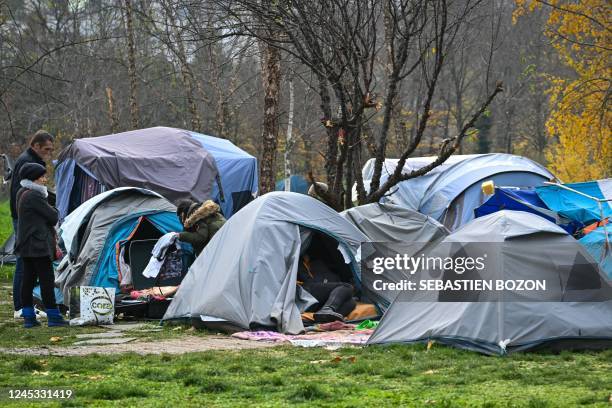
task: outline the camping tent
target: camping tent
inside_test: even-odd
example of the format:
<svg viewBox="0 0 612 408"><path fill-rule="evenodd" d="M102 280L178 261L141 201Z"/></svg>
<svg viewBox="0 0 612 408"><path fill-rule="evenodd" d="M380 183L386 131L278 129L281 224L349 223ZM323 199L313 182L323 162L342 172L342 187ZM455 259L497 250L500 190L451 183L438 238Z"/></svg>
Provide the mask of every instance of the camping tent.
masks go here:
<svg viewBox="0 0 612 408"><path fill-rule="evenodd" d="M290 191L303 194L307 194L309 186L308 182L303 176L299 175L291 175L290 180ZM275 188L276 191L285 191L286 178L281 180L277 181Z"/></svg>
<svg viewBox="0 0 612 408"><path fill-rule="evenodd" d="M352 208L341 213L341 215L355 225L370 241L384 243L389 246L399 242L404 248L406 243L410 243L413 254L419 253L433 247L448 235L448 230L434 219L418 212L390 204L373 203ZM389 306L393 298L388 296L384 293L372 291L369 295L370 299L374 301L384 309ZM408 277L401 273L393 273L393 281L397 282Z"/></svg>
<svg viewBox="0 0 612 408"><path fill-rule="evenodd" d="M59 232L60 238L68 252L58 267L56 280L63 292L64 299L68 299L70 287L85 285L119 288L121 278L118 266L118 259L121 251L131 240L142 239L156 239L168 232L182 230L182 226L175 213L176 209L171 203L157 193L144 189L125 187L105 192L85 202L67 217Z"/></svg>
<svg viewBox="0 0 612 408"><path fill-rule="evenodd" d="M213 238L193 264L164 316L164 320L185 317L200 318L206 321L224 321L243 329L262 327L273 328L286 333L298 333L304 329L300 313L313 303L313 298L303 290L296 291L296 279L300 255L309 245L326 240L331 241L329 256L337 255L352 275L355 285L359 285L359 266L355 258L359 245L367 239L358 229L320 201L306 195L288 192L272 192L256 199L231 218Z"/></svg>
<svg viewBox="0 0 612 408"><path fill-rule="evenodd" d="M249 201L257 191L257 166L256 159L226 140L212 137L185 130L165 127L155 127L98 137L77 139L61 152L55 171L57 194L57 206L62 220L68 214L86 200L105 190L126 186L144 188L157 192L173 202L183 198L189 198L199 201L212 198L221 203L224 214L228 217Z"/></svg>
<svg viewBox="0 0 612 408"><path fill-rule="evenodd" d="M516 211L500 211L475 220L448 236L439 247L453 248L462 256L474 254L468 245L493 245L498 251L489 253L487 264L493 266L474 278L487 279L546 279L546 292L510 292L510 298L496 298L492 291L463 292L452 294L432 291L418 293L400 292L369 340L369 344L426 342L431 340L488 354L501 354L545 346L572 347L612 346L612 289L595 262L579 244L561 228L534 214ZM455 279L468 279L458 274ZM420 279L429 278L426 272Z"/></svg>
<svg viewBox="0 0 612 408"><path fill-rule="evenodd" d="M474 210L486 200L480 188L482 181L491 180L498 186L529 187L537 186L555 177L546 168L524 157L499 153L460 155L451 156L444 163L422 176L401 182L390 190L389 194L382 199L427 215L441 222L450 230L454 230L474 218ZM437 157L408 158L403 169L403 173L409 173L433 162ZM395 170L398 163L398 159L385 159L380 183L384 183ZM362 171L364 185L367 191L374 172L375 159L370 159L365 165ZM356 200L356 191L352 195Z"/></svg>

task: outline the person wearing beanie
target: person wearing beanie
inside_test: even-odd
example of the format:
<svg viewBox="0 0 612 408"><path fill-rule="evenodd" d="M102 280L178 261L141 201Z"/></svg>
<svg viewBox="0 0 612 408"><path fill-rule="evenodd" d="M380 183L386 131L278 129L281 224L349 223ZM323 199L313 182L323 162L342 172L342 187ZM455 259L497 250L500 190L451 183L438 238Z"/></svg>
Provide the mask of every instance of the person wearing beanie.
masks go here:
<svg viewBox="0 0 612 408"><path fill-rule="evenodd" d="M56 248L55 237L55 225L58 221L58 211L48 203L47 198L48 194L46 184L46 169L43 165L36 163L25 163L19 173L21 189L17 192L16 203L18 224L15 251L23 260L23 273L20 291L22 306L22 316L24 320L24 327L29 328L40 325L37 321L33 305L33 291L37 278L40 284L42 299L46 310L49 327L67 325L56 305L54 289L54 273L52 263Z"/></svg>
<svg viewBox="0 0 612 408"><path fill-rule="evenodd" d="M29 163L36 163L46 167L45 161L50 160L54 147L54 136L43 130L38 130L31 138L29 146L16 160L9 179L10 181L10 206L14 235L17 236L18 221L16 205L16 196L21 187L20 183L21 179L20 173L23 166ZM13 294L14 312L15 318L20 318L22 305L21 302L20 291L23 265L21 257L16 256L16 265L13 277ZM52 193L49 198L53 198Z"/></svg>

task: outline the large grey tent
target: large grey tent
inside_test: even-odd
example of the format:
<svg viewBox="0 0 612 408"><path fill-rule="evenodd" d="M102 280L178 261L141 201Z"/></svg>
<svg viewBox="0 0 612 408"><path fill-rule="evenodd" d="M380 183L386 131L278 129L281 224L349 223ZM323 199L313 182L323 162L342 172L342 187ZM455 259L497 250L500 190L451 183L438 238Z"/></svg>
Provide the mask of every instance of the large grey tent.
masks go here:
<svg viewBox="0 0 612 408"><path fill-rule="evenodd" d="M553 174L541 165L525 157L500 153L491 153L487 154L455 155L448 158L444 163L422 176L403 181L394 186L380 201L391 202L406 208L421 212L439 221L452 231L474 219L474 209L483 204L487 197L481 192L481 183L486 180L492 180L496 185L529 188L540 186L545 182L555 178ZM408 174L432 163L437 156L408 158L401 172ZM364 185L368 191L374 172L375 159L369 159L362 169ZM385 159L382 170L381 184L385 182L397 167L399 159ZM356 200L356 191L353 187L353 199Z"/></svg>
<svg viewBox="0 0 612 408"><path fill-rule="evenodd" d="M406 343L435 341L488 354L501 354L545 346L584 348L612 346L612 288L595 262L578 243L561 228L537 215L516 211L500 211L475 220L448 236L440 245L470 252L469 242L496 246L500 250L493 261L496 266L486 272L507 279L546 279L547 285L546 293L530 292L516 294L511 300L493 299L490 292L468 292L449 298L445 292L429 292L421 294L400 293L383 317L378 327L370 339L368 344ZM565 265L569 268L554 267L554 265Z"/></svg>
<svg viewBox="0 0 612 408"><path fill-rule="evenodd" d="M368 240L354 225L343 218L335 211L312 197L290 192L272 192L256 199L232 217L213 238L193 264L164 316L164 320L187 317L209 321L223 321L243 329L263 327L272 328L284 333L300 333L304 328L300 314L315 300L303 290L295 290L299 256L307 246L315 244L315 240L330 239L334 246L330 249L344 260L343 264L351 270L355 285L359 283L359 266L355 259L360 243Z"/></svg>
<svg viewBox="0 0 612 408"><path fill-rule="evenodd" d="M370 241L384 243L391 245L395 243L410 243L412 253L426 251L436 245L448 235L449 231L441 224L432 218L412 210L392 204L373 203L352 208L341 213L341 215L352 223L367 236ZM393 299L384 293L373 292L369 294L370 299L374 300L383 308L388 307ZM396 282L407 277L397 270L391 277Z"/></svg>
<svg viewBox="0 0 612 408"><path fill-rule="evenodd" d="M57 189L57 204L61 220L82 203L100 192L119 187L137 187L152 190L173 202L188 198L200 201L212 198L219 203L225 216L229 217L252 199L257 191L257 159L227 140L181 129L165 127L154 127L97 137L77 139L63 150L56 165L55 178Z"/></svg>
<svg viewBox="0 0 612 408"><path fill-rule="evenodd" d="M176 214L175 206L158 194L148 190L129 187L124 187L105 192L94 197L82 204L67 217L60 230L60 237L68 252L58 267L58 274L56 281L63 293L65 302L69 299L69 288L76 286L94 286L119 288L121 277L118 265L118 260L122 247L135 239L156 239L168 232L182 230L182 226Z"/></svg>

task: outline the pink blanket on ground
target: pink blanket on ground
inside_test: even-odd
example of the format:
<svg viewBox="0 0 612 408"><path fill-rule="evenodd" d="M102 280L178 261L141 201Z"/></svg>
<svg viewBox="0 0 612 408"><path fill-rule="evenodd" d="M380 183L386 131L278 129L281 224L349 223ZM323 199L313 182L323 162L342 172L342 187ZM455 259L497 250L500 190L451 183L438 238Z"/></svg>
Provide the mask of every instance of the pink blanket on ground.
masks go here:
<svg viewBox="0 0 612 408"><path fill-rule="evenodd" d="M319 332L310 332L305 334L295 335L290 335L269 331L245 331L232 334L232 337L247 340L275 342L281 343L285 342L300 346L308 347L338 345L362 345L366 343L373 331L371 328L367 330L342 330Z"/></svg>

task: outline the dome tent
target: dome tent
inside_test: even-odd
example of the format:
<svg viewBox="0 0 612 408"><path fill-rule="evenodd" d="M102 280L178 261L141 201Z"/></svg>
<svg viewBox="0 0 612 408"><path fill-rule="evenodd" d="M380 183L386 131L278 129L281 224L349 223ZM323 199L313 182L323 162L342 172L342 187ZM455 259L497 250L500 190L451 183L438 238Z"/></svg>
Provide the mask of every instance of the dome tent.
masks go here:
<svg viewBox="0 0 612 408"><path fill-rule="evenodd" d="M120 277L117 259L121 248L134 239L156 239L168 232L182 230L182 226L176 214L174 205L158 194L149 190L126 187L104 192L85 202L66 218L60 229L59 236L67 251L67 255L63 258L58 267L56 281L63 293L65 299L69 299L69 289L75 286L94 286L119 288Z"/></svg>
<svg viewBox="0 0 612 408"><path fill-rule="evenodd" d="M310 242L324 238L332 242L331 251L340 257L340 262L349 270L355 285L359 286L359 265L355 258L359 245L368 240L358 229L332 209L314 198L302 194L287 192L272 192L258 198L249 204L228 221L204 249L193 264L164 316L164 320L188 317L210 321L223 321L242 329L261 327L273 328L283 333L300 333L304 328L300 313L313 303L313 298L303 290L296 290L297 271L300 255Z"/></svg>
<svg viewBox="0 0 612 408"><path fill-rule="evenodd" d="M201 201L211 198L219 202L227 218L250 200L257 191L257 163L255 158L234 145L230 141L180 129L164 127L155 127L97 137L76 139L61 152L55 171L57 191L57 204L61 220L83 202L101 192L118 187L132 187L145 188L156 192L173 202L186 198Z"/></svg>
<svg viewBox="0 0 612 408"><path fill-rule="evenodd" d="M481 181L492 180L497 186L532 187L541 185L546 181L554 179L554 175L541 165L527 158L510 154L490 153L488 154L454 155L425 175L397 183L381 201L388 202L425 214L439 221L452 231L465 224L474 218L474 209L483 204L485 198L481 190ZM404 166L403 173L409 173L433 162L436 156L408 158ZM386 159L383 164L381 184L385 182L397 167L399 159ZM364 186L368 191L374 170L375 159L369 159L362 171ZM356 191L352 194L356 200Z"/></svg>
<svg viewBox="0 0 612 408"><path fill-rule="evenodd" d="M470 293L461 293L452 299L443 299L444 292L431 292L413 295L408 299L406 292L401 292L383 317L367 344L377 344L426 342L433 340L438 342L487 354L502 354L541 347L574 348L588 348L612 345L612 288L595 262L578 243L561 228L534 214L516 211L500 211L474 220L446 238L442 243L459 244L459 248L469 251L467 243L495 243L500 245L500 254L496 261L504 268L493 268L485 272L508 279L544 277L546 281L555 283L543 293L521 293L522 300L491 301L490 292ZM554 264L570 266L569 271L550 267Z"/></svg>

